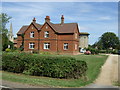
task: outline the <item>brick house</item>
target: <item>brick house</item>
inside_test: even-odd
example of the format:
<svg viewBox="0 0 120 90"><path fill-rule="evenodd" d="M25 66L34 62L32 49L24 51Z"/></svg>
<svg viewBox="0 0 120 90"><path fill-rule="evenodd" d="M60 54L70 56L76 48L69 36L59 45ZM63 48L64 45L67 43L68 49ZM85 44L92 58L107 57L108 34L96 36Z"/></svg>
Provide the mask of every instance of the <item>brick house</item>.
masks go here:
<svg viewBox="0 0 120 90"><path fill-rule="evenodd" d="M54 24L50 22L50 17L48 16L46 16L45 21L43 25L41 25L37 23L36 24L36 19L34 18L30 25L26 26L22 26L22 28L18 31L17 36L17 48L19 48L22 44L24 41L24 51L31 51L35 50L42 51L54 52L58 52L62 54L66 53L69 54L77 54L79 51L79 31L78 24L76 23L64 23L64 17L62 14L61 21L59 24ZM24 38L23 36L24 34Z"/></svg>

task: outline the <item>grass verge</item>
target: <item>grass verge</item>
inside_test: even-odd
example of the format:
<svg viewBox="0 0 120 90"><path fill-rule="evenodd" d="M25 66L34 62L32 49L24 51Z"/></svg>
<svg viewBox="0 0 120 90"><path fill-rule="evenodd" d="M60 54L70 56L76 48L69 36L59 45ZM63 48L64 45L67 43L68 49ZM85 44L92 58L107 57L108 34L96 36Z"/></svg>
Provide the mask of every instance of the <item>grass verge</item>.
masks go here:
<svg viewBox="0 0 120 90"><path fill-rule="evenodd" d="M87 78L86 80L82 79L59 79L46 77L34 76L30 76L21 74L17 74L3 71L2 74L2 79L5 80L16 82L25 83L35 85L39 85L53 87L79 87L84 86L88 84L93 82L97 77L100 71L101 66L103 65L106 60L108 56L104 55L75 55L71 57L75 57L76 59L86 61L88 66L87 74ZM54 54L53 56L55 56ZM61 56L60 54L59 56Z"/></svg>

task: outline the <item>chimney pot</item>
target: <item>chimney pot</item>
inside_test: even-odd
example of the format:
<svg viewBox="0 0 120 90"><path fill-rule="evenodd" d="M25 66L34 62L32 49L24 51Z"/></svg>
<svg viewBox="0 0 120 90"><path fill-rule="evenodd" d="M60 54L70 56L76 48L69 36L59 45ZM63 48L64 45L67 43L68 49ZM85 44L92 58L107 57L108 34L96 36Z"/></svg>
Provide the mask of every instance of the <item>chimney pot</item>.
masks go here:
<svg viewBox="0 0 120 90"><path fill-rule="evenodd" d="M61 20L61 24L64 24L64 16L62 14Z"/></svg>
<svg viewBox="0 0 120 90"><path fill-rule="evenodd" d="M34 16L33 21L34 22L36 22L36 18Z"/></svg>
<svg viewBox="0 0 120 90"><path fill-rule="evenodd" d="M50 21L50 16L46 16L45 21Z"/></svg>

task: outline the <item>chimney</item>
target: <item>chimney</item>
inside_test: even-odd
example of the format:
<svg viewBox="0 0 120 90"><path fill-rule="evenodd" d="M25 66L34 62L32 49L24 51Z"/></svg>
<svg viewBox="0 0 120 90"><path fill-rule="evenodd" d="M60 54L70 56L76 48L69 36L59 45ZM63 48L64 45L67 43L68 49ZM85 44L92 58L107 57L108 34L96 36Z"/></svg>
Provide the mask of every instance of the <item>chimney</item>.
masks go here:
<svg viewBox="0 0 120 90"><path fill-rule="evenodd" d="M35 24L36 22L36 20L34 16L33 21Z"/></svg>
<svg viewBox="0 0 120 90"><path fill-rule="evenodd" d="M64 24L64 16L62 14L61 20L61 24Z"/></svg>
<svg viewBox="0 0 120 90"><path fill-rule="evenodd" d="M50 22L50 17L48 16L46 16L45 21L46 23L47 21Z"/></svg>

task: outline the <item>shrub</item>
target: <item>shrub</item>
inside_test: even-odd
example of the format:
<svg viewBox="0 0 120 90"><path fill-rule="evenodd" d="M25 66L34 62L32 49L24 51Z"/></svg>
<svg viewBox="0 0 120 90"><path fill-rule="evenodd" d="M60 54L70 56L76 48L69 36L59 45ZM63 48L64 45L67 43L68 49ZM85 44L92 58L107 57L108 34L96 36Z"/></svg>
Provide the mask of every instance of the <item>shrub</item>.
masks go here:
<svg viewBox="0 0 120 90"><path fill-rule="evenodd" d="M35 55L23 53L3 53L3 68L1 69L6 70L12 72L19 73L23 73L29 75L44 76L56 78L79 78L83 76L85 76L87 68L87 65L85 61L76 60L76 59L72 57L60 56L52 57L54 56L47 56Z"/></svg>
<svg viewBox="0 0 120 90"><path fill-rule="evenodd" d="M99 50L99 53L106 53L106 50Z"/></svg>
<svg viewBox="0 0 120 90"><path fill-rule="evenodd" d="M29 58L27 54L23 53L19 53L15 52L16 53L3 53L2 60L2 69L8 71L16 73L22 73L25 68L25 62L30 59L27 58Z"/></svg>
<svg viewBox="0 0 120 90"><path fill-rule="evenodd" d="M52 53L45 51L41 51L40 54L46 55L50 55Z"/></svg>
<svg viewBox="0 0 120 90"><path fill-rule="evenodd" d="M118 54L118 50L114 50L113 49L112 54Z"/></svg>
<svg viewBox="0 0 120 90"><path fill-rule="evenodd" d="M32 53L37 54L40 52L37 50L33 50Z"/></svg>
<svg viewBox="0 0 120 90"><path fill-rule="evenodd" d="M10 52L12 50L8 48L4 50L7 52Z"/></svg>

